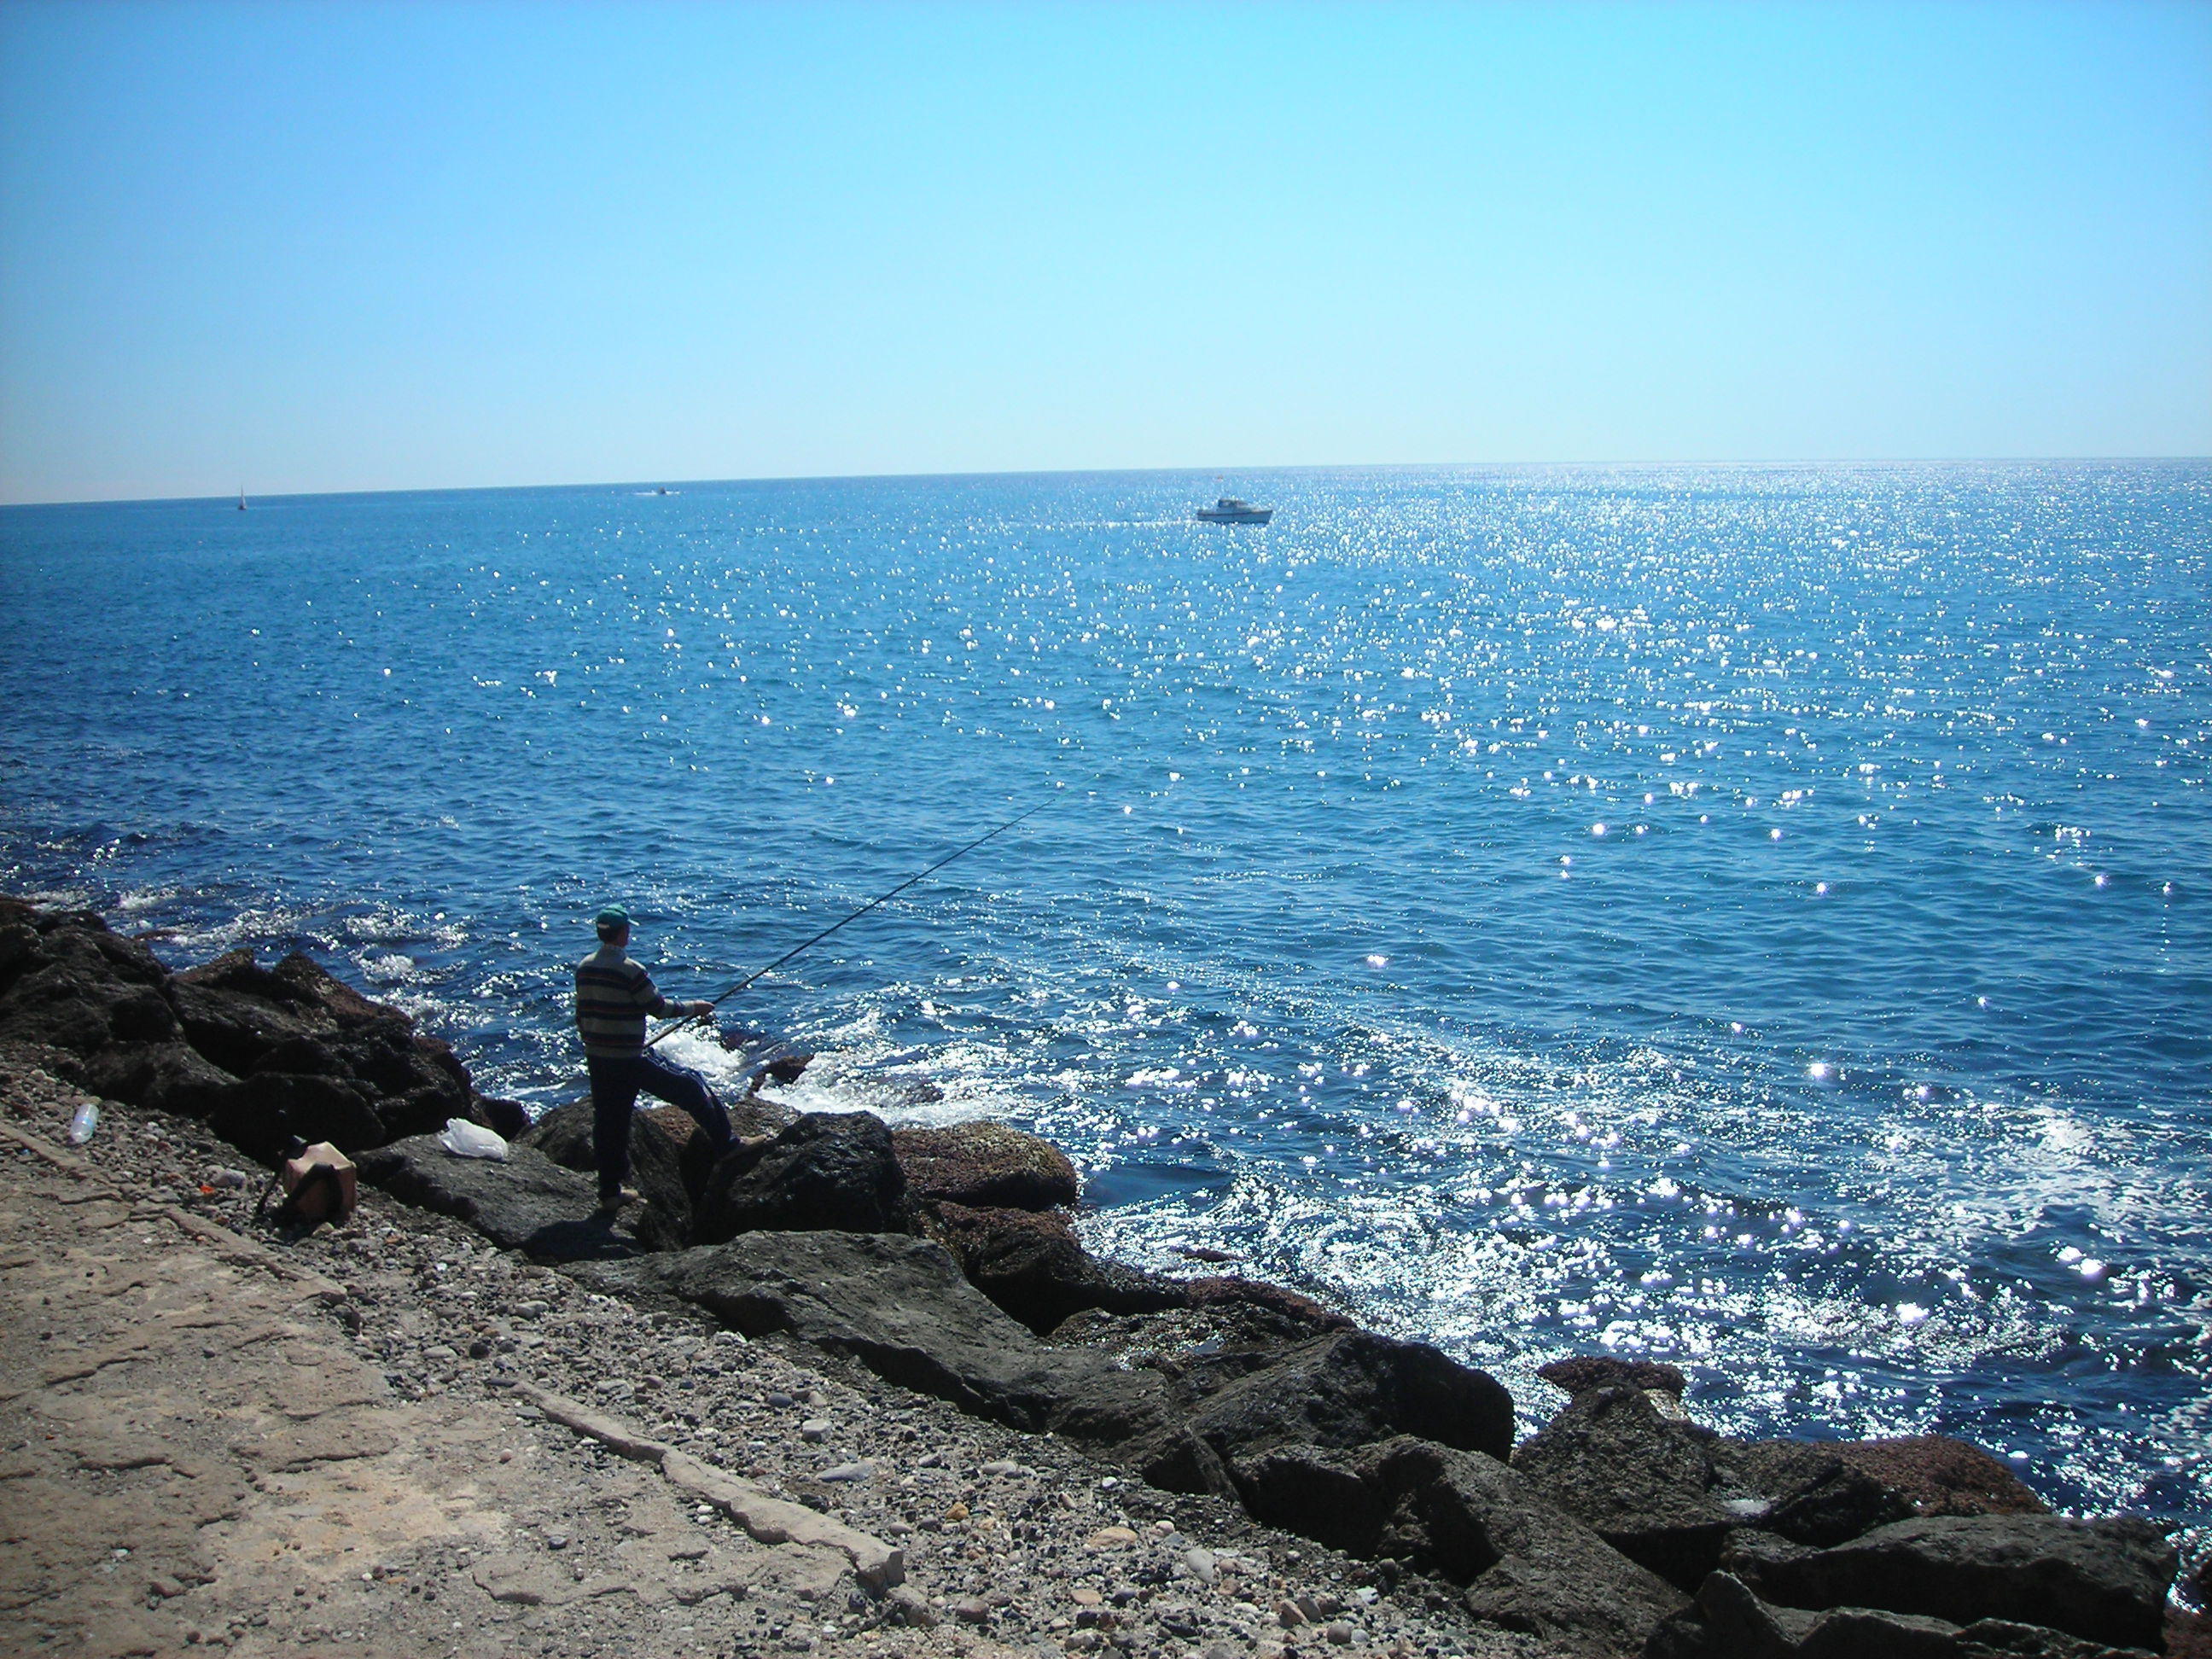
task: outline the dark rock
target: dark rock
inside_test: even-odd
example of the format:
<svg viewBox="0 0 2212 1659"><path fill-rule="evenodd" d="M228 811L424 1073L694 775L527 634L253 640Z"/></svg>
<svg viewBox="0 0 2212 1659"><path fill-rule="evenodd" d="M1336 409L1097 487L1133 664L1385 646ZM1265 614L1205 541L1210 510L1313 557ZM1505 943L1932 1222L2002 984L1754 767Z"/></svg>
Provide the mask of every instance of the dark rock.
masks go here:
<svg viewBox="0 0 2212 1659"><path fill-rule="evenodd" d="M1664 1619L1651 1632L1640 1653L1639 1659L1735 1659L1734 1654L1722 1648L1705 1621L1694 1608Z"/></svg>
<svg viewBox="0 0 2212 1659"><path fill-rule="evenodd" d="M1698 1593L1698 1617L1670 1620L1649 1640L1643 1659L2153 1659L2142 1649L2118 1649L2045 1627L1986 1620L1964 1628L1938 1617L1860 1607L1807 1611L1764 1602L1741 1578L1722 1571L1709 1577Z"/></svg>
<svg viewBox="0 0 2212 1659"><path fill-rule="evenodd" d="M1767 1601L1808 1609L1856 1606L1923 1614L1964 1625L1987 1619L2041 1626L2114 1646L2157 1647L2162 1638L2163 1610L2178 1560L2173 1546L2150 1522L2133 1518L2087 1522L2048 1516L1927 1516L1887 1525L1845 1544L1790 1559L1763 1561L1759 1571L1759 1594Z"/></svg>
<svg viewBox="0 0 2212 1659"><path fill-rule="evenodd" d="M1669 1651L1683 1649L1717 1659L1790 1659L1799 1643L1812 1632L1812 1613L1765 1605L1742 1580L1729 1573L1712 1573L1697 1589L1697 1640L1686 1642L1686 1620L1669 1620L1663 1644ZM1655 1632L1651 1648L1662 1647L1662 1638Z"/></svg>
<svg viewBox="0 0 2212 1659"><path fill-rule="evenodd" d="M1257 1487L1273 1477L1265 1473L1270 1455L1298 1449L1344 1449L1409 1435L1502 1459L1510 1448L1513 1423L1511 1399L1493 1377L1460 1365L1433 1348L1357 1330L1321 1337L1290 1352L1279 1363L1230 1382L1195 1407L1186 1422L1125 1453L1156 1486L1243 1496L1249 1507Z"/></svg>
<svg viewBox="0 0 2212 1659"><path fill-rule="evenodd" d="M1738 1521L1708 1493L1714 1475L1708 1445L1711 1432L1662 1417L1640 1386L1614 1384L1585 1389L1543 1431L1513 1451L1511 1466L1545 1499L1585 1522L1623 1553L1686 1591L1693 1591L1718 1562L1723 1541Z"/></svg>
<svg viewBox="0 0 2212 1659"><path fill-rule="evenodd" d="M663 1104L647 1107L641 1103L635 1115L640 1123L651 1126L675 1152L677 1175L684 1194L687 1230L690 1216L704 1193L714 1164L726 1148L717 1143L702 1126L681 1108ZM757 1132L750 1135L733 1123L732 1140L762 1138Z"/></svg>
<svg viewBox="0 0 2212 1659"><path fill-rule="evenodd" d="M1546 1503L1510 1469L1492 1459L1412 1437L1399 1437L1346 1453L1288 1446L1252 1461L1243 1471L1252 1513L1266 1523L1287 1526L1355 1555L1390 1557L1466 1587L1465 1603L1478 1619L1564 1646L1623 1655L1635 1653L1663 1620L1687 1607L1688 1599L1607 1545L1589 1528Z"/></svg>
<svg viewBox="0 0 2212 1659"><path fill-rule="evenodd" d="M361 1176L404 1201L459 1219L502 1246L543 1261L564 1262L615 1260L640 1254L640 1243L596 1214L595 1182L562 1167L532 1146L511 1147L507 1161L463 1158L447 1152L436 1138L426 1134L357 1154Z"/></svg>
<svg viewBox="0 0 2212 1659"><path fill-rule="evenodd" d="M1762 1529L1741 1528L1731 1534L1724 1545L1717 1569L1737 1577L1755 1593L1761 1591L1767 1569L1777 1564L1786 1564L1819 1554L1819 1550Z"/></svg>
<svg viewBox="0 0 2212 1659"><path fill-rule="evenodd" d="M2039 1626L2001 1620L1979 1620L1959 1631L1960 1659L2154 1659L2146 1650L2115 1648ZM2165 1652L2168 1659L2192 1659L2173 1645L2170 1637Z"/></svg>
<svg viewBox="0 0 2212 1659"><path fill-rule="evenodd" d="M702 1243L720 1243L753 1231L836 1231L866 1232L904 1231L910 1217L906 1189L886 1126L871 1114L808 1114L766 1143L742 1144L715 1165L695 1214L693 1237Z"/></svg>
<svg viewBox="0 0 2212 1659"><path fill-rule="evenodd" d="M1032 1431L1048 1428L1091 1439L1120 1439L1156 1426L1168 1410L1159 1381L1118 1371L1097 1354L1046 1348L968 1284L951 1255L934 1243L896 1234L841 1231L749 1232L721 1243L578 1270L585 1282L614 1291L656 1293L708 1310L726 1325L751 1337L787 1331L800 1340L854 1358L889 1382L953 1401L965 1410Z"/></svg>
<svg viewBox="0 0 2212 1659"><path fill-rule="evenodd" d="M345 1131L354 1140L325 1135L347 1150L439 1129L449 1118L476 1118L480 1105L465 1070L445 1042L418 1034L407 1014L362 997L306 956L295 952L272 969L261 968L249 951L240 949L171 977L166 991L185 1037L210 1061L245 1079L264 1076L324 1079L367 1100L378 1122L375 1128L348 1121ZM283 1143L284 1124L256 1121L251 1115L256 1099L306 1100L300 1090L261 1094L232 1090L208 1097L202 1109L227 1138L264 1158ZM314 1111L345 1115L341 1095L325 1090Z"/></svg>
<svg viewBox="0 0 2212 1659"><path fill-rule="evenodd" d="M658 1127L678 1148L683 1182L693 1211L703 1198L714 1167L724 1151L696 1121L680 1108L664 1104L647 1106L641 1101L638 1117ZM726 1104L733 1141L771 1139L797 1120L797 1113L760 1097L750 1096Z"/></svg>
<svg viewBox="0 0 2212 1659"><path fill-rule="evenodd" d="M1051 1211L975 1207L939 1200L925 1230L956 1252L970 1282L1006 1312L1039 1334L1053 1330L1076 1312L1099 1308L1115 1313L1139 1313L1187 1305L1188 1293L1177 1282L1091 1256L1081 1246L1066 1217Z"/></svg>
<svg viewBox="0 0 2212 1659"><path fill-rule="evenodd" d="M1832 1449L1847 1466L1869 1476L1908 1502L1916 1515L2048 1514L2048 1506L1995 1457L1968 1443L1944 1437L1929 1436L1838 1443Z"/></svg>
<svg viewBox="0 0 2212 1659"><path fill-rule="evenodd" d="M2045 1503L1981 1448L1939 1436L1914 1436L1905 1440L1838 1440L1830 1443L1804 1440L1721 1440L1714 1444L1714 1480L1765 1498L1767 1507L1758 1524L1802 1543L1829 1547L1881 1526L1916 1516L2042 1516Z"/></svg>
<svg viewBox="0 0 2212 1659"><path fill-rule="evenodd" d="M90 1091L179 1116L207 1117L237 1081L228 1073L212 1065L183 1042L114 1043L66 1063L57 1072Z"/></svg>
<svg viewBox="0 0 2212 1659"><path fill-rule="evenodd" d="M1583 1356L1553 1361L1538 1369L1537 1376L1573 1396L1597 1389L1625 1386L1642 1389L1653 1389L1679 1396L1685 1391L1686 1381L1682 1373L1674 1366L1662 1363L1607 1356Z"/></svg>
<svg viewBox="0 0 2212 1659"><path fill-rule="evenodd" d="M1795 1650L1801 1659L1869 1659L1869 1656L1881 1656L1883 1659L1965 1659L1957 1626L1946 1621L1923 1615L1855 1607L1837 1608L1814 1615L1813 1626Z"/></svg>
<svg viewBox="0 0 2212 1659"><path fill-rule="evenodd" d="M1079 1181L1072 1162L1051 1143L1001 1123L980 1120L940 1127L904 1128L893 1132L893 1146L910 1191L922 1202L942 1200L972 1208L1042 1211L1075 1204L1079 1195Z"/></svg>
<svg viewBox="0 0 2212 1659"><path fill-rule="evenodd" d="M39 934L33 920L37 914L30 906L0 895L0 995L26 966L40 959Z"/></svg>
<svg viewBox="0 0 2212 1659"><path fill-rule="evenodd" d="M1354 1329L1321 1337L1275 1366L1213 1396L1193 1425L1222 1449L1289 1441L1328 1447L1350 1447L1399 1436L1411 1435L1502 1460L1510 1452L1514 1421L1511 1399L1502 1385L1486 1373L1460 1365L1435 1348Z"/></svg>
<svg viewBox="0 0 2212 1659"><path fill-rule="evenodd" d="M10 899L0 912L6 967L0 969L0 1039L42 1047L53 1057L56 1073L92 1092L183 1115L201 1115L233 1077L192 1050L166 993L168 975L143 944L113 934L96 915L83 912L47 913Z"/></svg>
<svg viewBox="0 0 2212 1659"><path fill-rule="evenodd" d="M475 1119L511 1141L526 1134L532 1123L527 1110L520 1103L508 1099L477 1095L473 1101Z"/></svg>
<svg viewBox="0 0 2212 1659"><path fill-rule="evenodd" d="M1937 1436L1863 1442L1716 1441L1713 1449L1717 1484L1764 1497L1767 1506L1757 1524L1802 1543L1824 1547L1837 1545L1876 1527L1923 1514L2045 1513L2045 1505L1996 1460L1966 1443Z"/></svg>
<svg viewBox="0 0 2212 1659"><path fill-rule="evenodd" d="M284 1155L292 1137L311 1144L325 1140L354 1157L387 1140L384 1123L368 1090L353 1081L321 1075L258 1072L225 1088L206 1116L211 1129L261 1163L273 1164Z"/></svg>
<svg viewBox="0 0 2212 1659"><path fill-rule="evenodd" d="M1212 1276L1180 1281L1188 1307L1233 1312L1247 1330L1264 1330L1278 1340L1297 1340L1328 1332L1354 1328L1354 1322L1308 1297L1279 1286L1231 1276Z"/></svg>
<svg viewBox="0 0 2212 1659"><path fill-rule="evenodd" d="M1790 1659L1815 1622L1810 1613L1769 1606L1740 1579L1727 1571L1717 1571L1700 1586L1696 1599L1710 1651L1718 1659Z"/></svg>
<svg viewBox="0 0 2212 1659"><path fill-rule="evenodd" d="M1828 1547L1912 1515L1911 1504L1902 1494L1892 1491L1868 1473L1838 1459L1826 1464L1818 1480L1773 1502L1760 1523L1783 1537L1808 1546Z"/></svg>
<svg viewBox="0 0 2212 1659"><path fill-rule="evenodd" d="M629 1124L629 1182L644 1199L639 1213L625 1217L641 1243L652 1249L682 1249L690 1242L692 1201L684 1177L682 1151L647 1114L633 1112ZM593 1105L588 1098L550 1110L514 1143L533 1148L562 1167L592 1178L596 1194L597 1179ZM696 1127L687 1115L678 1113L687 1125Z"/></svg>
<svg viewBox="0 0 2212 1659"><path fill-rule="evenodd" d="M776 1083L787 1085L797 1081L815 1058L811 1052L794 1052L782 1053L763 1062L757 1072L755 1080L763 1077Z"/></svg>

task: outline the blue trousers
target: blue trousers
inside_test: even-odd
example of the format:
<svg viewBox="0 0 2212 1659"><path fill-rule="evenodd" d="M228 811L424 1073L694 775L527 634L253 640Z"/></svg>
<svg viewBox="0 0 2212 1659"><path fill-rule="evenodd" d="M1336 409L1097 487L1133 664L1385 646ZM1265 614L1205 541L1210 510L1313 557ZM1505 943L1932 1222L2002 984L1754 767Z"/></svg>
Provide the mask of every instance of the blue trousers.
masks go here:
<svg viewBox="0 0 2212 1659"><path fill-rule="evenodd" d="M594 1150L600 1200L612 1201L629 1171L629 1120L638 1095L641 1092L683 1109L705 1130L719 1149L730 1143L732 1133L726 1113L703 1078L696 1072L673 1065L645 1050L636 1056L618 1058L587 1057L594 1106Z"/></svg>

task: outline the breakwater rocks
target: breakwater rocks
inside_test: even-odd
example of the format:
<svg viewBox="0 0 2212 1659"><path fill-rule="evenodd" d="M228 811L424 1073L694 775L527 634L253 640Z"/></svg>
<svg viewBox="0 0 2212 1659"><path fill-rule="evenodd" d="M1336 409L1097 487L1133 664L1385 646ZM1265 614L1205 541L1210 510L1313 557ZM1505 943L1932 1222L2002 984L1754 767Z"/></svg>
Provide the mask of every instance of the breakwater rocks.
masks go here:
<svg viewBox="0 0 2212 1659"><path fill-rule="evenodd" d="M631 1124L634 1179L646 1197L618 1225L593 1216L588 1106L567 1106L521 1132L504 1164L453 1158L432 1133L452 1115L515 1130L513 1109L478 1095L451 1051L298 955L267 969L240 951L178 974L94 918L0 901L0 1043L87 1091L191 1119L265 1163L290 1135L335 1140L392 1200L461 1224L594 1305L746 1340L733 1354L781 1343L1002 1430L1039 1437L1161 1504L1214 1504L1351 1559L1362 1589L1529 1652L1656 1656L2034 1655L2074 1659L2196 1642L2190 1617L2168 1603L2177 1554L2147 1522L2058 1517L1987 1454L1957 1441L1739 1442L1695 1423L1668 1366L1592 1356L1547 1369L1565 1402L1540 1432L1516 1445L1513 1404L1498 1382L1427 1346L1370 1333L1293 1291L1230 1277L1167 1278L1091 1257L1068 1224L1077 1173L1048 1143L994 1123L896 1130L866 1114L796 1115L757 1093L734 1110L740 1142L717 1160L682 1114L641 1113ZM1243 1597L1167 1622L1093 1620L1051 1640L1172 1652L1361 1640L1354 1626ZM857 1476L824 1470L792 1489L816 1511L851 1513ZM479 1358L495 1383L514 1350L487 1340ZM1212 1581L1187 1561L1130 1596L1191 1579ZM861 1589L880 1598L896 1589L880 1571ZM882 1450L911 1464L921 1447Z"/></svg>

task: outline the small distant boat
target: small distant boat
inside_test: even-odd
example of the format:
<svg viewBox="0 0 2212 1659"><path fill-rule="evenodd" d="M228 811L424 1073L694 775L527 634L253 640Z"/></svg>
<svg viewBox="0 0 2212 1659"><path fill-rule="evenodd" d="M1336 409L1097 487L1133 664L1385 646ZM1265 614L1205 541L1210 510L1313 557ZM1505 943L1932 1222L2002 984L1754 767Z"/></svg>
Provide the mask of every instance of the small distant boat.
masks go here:
<svg viewBox="0 0 2212 1659"><path fill-rule="evenodd" d="M248 505L245 490L241 485L237 505L237 510L243 512L248 510Z"/></svg>
<svg viewBox="0 0 2212 1659"><path fill-rule="evenodd" d="M1239 498L1224 496L1218 499L1212 507L1198 507L1195 516L1200 520L1207 522L1265 525L1270 521L1273 507L1256 507Z"/></svg>

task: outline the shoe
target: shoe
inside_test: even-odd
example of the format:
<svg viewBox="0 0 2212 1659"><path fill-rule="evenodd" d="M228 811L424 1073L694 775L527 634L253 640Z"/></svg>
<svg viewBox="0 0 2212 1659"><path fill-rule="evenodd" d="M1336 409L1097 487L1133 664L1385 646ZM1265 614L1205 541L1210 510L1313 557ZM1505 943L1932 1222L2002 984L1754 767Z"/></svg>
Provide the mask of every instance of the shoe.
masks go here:
<svg viewBox="0 0 2212 1659"><path fill-rule="evenodd" d="M601 1197L599 1207L599 1213L611 1215L623 1208L642 1201L642 1195L637 1189L624 1185L613 1197Z"/></svg>

